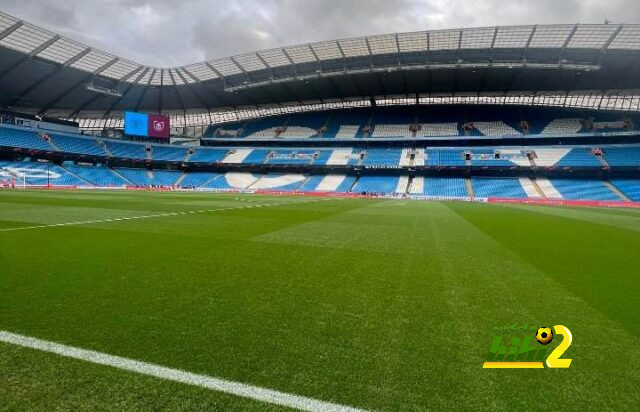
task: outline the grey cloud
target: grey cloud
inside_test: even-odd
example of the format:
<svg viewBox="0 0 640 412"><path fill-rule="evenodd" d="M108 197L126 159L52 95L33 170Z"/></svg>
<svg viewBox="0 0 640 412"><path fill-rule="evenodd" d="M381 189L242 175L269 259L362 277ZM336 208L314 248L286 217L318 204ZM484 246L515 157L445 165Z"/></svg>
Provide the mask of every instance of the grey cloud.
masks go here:
<svg viewBox="0 0 640 412"><path fill-rule="evenodd" d="M207 59L280 46L346 37L417 30L496 25L561 23L601 23L606 18L615 22L640 23L640 2L636 0L347 0L111 0L96 1L74 0L4 0L1 7L3 11L90 45L145 64L167 66L186 64Z"/></svg>

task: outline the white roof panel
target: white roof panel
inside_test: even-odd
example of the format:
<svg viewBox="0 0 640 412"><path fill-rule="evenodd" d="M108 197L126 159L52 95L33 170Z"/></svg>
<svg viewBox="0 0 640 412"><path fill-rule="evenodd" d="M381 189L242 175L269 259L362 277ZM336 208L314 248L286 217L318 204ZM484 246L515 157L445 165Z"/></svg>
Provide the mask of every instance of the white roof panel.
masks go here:
<svg viewBox="0 0 640 412"><path fill-rule="evenodd" d="M0 32L3 31L12 26L19 21L19 20L9 15L0 12Z"/></svg>
<svg viewBox="0 0 640 412"><path fill-rule="evenodd" d="M162 83L162 69L157 69L153 75L149 83L151 85L161 85Z"/></svg>
<svg viewBox="0 0 640 412"><path fill-rule="evenodd" d="M430 50L434 51L439 50L454 50L459 48L460 34L460 30L445 30L443 31L434 31L429 33L429 42Z"/></svg>
<svg viewBox="0 0 640 412"><path fill-rule="evenodd" d="M602 48L611 37L618 27L617 25L580 25L568 44L568 48L593 48L598 49Z"/></svg>
<svg viewBox="0 0 640 412"><path fill-rule="evenodd" d="M344 53L346 57L370 56L369 50L366 43L365 38L361 37L362 38L344 39L338 41L338 42Z"/></svg>
<svg viewBox="0 0 640 412"><path fill-rule="evenodd" d="M214 69L224 76L234 75L242 73L242 70L229 58L220 59L208 62Z"/></svg>
<svg viewBox="0 0 640 412"><path fill-rule="evenodd" d="M268 65L272 67L276 67L283 66L291 64L290 60L287 57L284 53L282 49L272 49L258 52L259 55L266 61Z"/></svg>
<svg viewBox="0 0 640 412"><path fill-rule="evenodd" d="M177 72L175 68L173 68L168 70L170 80L176 85L182 85L185 83L184 82L181 77L177 74Z"/></svg>
<svg viewBox="0 0 640 412"><path fill-rule="evenodd" d="M181 82L186 82L187 84L191 84L196 82L193 78L186 73L184 71L182 68L176 68L175 70L176 74L174 75L174 79L177 75Z"/></svg>
<svg viewBox="0 0 640 412"><path fill-rule="evenodd" d="M108 62L112 60L115 56L106 53L98 50L92 50L70 66L79 69L90 72L93 72Z"/></svg>
<svg viewBox="0 0 640 412"><path fill-rule="evenodd" d="M249 53L242 55L234 56L235 61L246 71L256 71L266 69L265 65L259 58L256 53Z"/></svg>
<svg viewBox="0 0 640 412"><path fill-rule="evenodd" d="M339 59L343 57L338 46L337 41L325 41L327 42L322 42L311 44L312 49L316 54L320 60L328 60Z"/></svg>
<svg viewBox="0 0 640 412"><path fill-rule="evenodd" d="M190 73L200 81L205 81L218 78L219 76L213 71L204 63L198 63L184 66L184 70L188 71ZM185 73L185 77L189 77L188 74Z"/></svg>
<svg viewBox="0 0 640 412"><path fill-rule="evenodd" d="M574 28L570 25L557 25L555 26L541 26L537 27L530 44L529 48L561 48Z"/></svg>
<svg viewBox="0 0 640 412"><path fill-rule="evenodd" d="M490 48L492 43L495 32L495 28L476 28L472 29L467 29L463 30L462 34L462 38L460 44L460 49L481 49Z"/></svg>
<svg viewBox="0 0 640 412"><path fill-rule="evenodd" d="M533 29L533 26L513 26L511 27L499 27L497 35L494 44L494 48L524 48L526 45Z"/></svg>
<svg viewBox="0 0 640 412"><path fill-rule="evenodd" d="M385 54L394 54L398 53L398 48L395 35L393 34L384 35L372 36L367 37L372 54L376 55Z"/></svg>
<svg viewBox="0 0 640 412"><path fill-rule="evenodd" d="M428 50L428 36L426 32L415 32L411 33L404 33L398 34L398 41L401 52L417 52L424 51Z"/></svg>
<svg viewBox="0 0 640 412"><path fill-rule="evenodd" d="M77 42L64 38L60 38L55 42L44 50L37 54L36 56L62 64L68 61L82 52L88 49L88 47Z"/></svg>
<svg viewBox="0 0 640 412"><path fill-rule="evenodd" d="M41 45L50 40L56 35L52 33L28 24L24 24L4 38L0 41L0 45L9 48L28 54Z"/></svg>
<svg viewBox="0 0 640 412"><path fill-rule="evenodd" d="M154 69L150 67L149 67L147 72L138 80L138 84L144 84L144 85L148 84L150 78L154 71Z"/></svg>
<svg viewBox="0 0 640 412"><path fill-rule="evenodd" d="M609 49L627 49L640 50L640 25L634 25L632 26L624 26L609 46Z"/></svg>
<svg viewBox="0 0 640 412"><path fill-rule="evenodd" d="M312 62L318 61L313 54L313 53L308 45L300 45L288 47L284 49L294 63L298 64Z"/></svg>
<svg viewBox="0 0 640 412"><path fill-rule="evenodd" d="M115 79L121 79L139 67L140 65L136 63L130 61L124 60L119 60L99 74L103 76Z"/></svg>

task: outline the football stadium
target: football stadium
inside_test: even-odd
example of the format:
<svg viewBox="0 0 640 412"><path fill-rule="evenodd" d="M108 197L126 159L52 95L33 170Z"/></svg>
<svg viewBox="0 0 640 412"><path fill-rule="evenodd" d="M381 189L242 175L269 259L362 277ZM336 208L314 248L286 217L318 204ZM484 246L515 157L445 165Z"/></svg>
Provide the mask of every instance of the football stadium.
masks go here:
<svg viewBox="0 0 640 412"><path fill-rule="evenodd" d="M287 45L170 67L144 65L5 12L0 12L0 410L284 410L333 411L378 410L638 410L640 398L640 298L640 24L530 24L406 31Z"/></svg>

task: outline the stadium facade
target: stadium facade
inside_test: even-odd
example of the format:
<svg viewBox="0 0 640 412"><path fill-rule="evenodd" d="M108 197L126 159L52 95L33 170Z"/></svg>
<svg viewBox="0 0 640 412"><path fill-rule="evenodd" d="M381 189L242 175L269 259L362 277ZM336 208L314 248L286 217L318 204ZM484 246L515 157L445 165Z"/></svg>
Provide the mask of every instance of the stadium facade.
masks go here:
<svg viewBox="0 0 640 412"><path fill-rule="evenodd" d="M84 45L4 14L0 14L0 105L4 110L0 139L3 177L26 184L87 187L164 186L216 190L266 190L459 198L569 199L620 202L640 201L640 25L544 25L474 28L379 35L284 47L170 68L145 66ZM156 141L130 141L122 133L124 110L170 115L175 141L196 142L197 146L166 145Z"/></svg>

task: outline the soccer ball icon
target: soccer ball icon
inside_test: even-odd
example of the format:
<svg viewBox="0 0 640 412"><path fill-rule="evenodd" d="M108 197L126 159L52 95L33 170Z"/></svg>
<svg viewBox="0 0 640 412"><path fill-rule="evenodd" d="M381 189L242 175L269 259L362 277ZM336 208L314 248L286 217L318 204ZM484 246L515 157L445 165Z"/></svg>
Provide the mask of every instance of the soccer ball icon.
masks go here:
<svg viewBox="0 0 640 412"><path fill-rule="evenodd" d="M545 345L549 344L552 340L553 338L553 334L551 328L547 327L541 327L537 330L536 337L537 340L540 344Z"/></svg>

